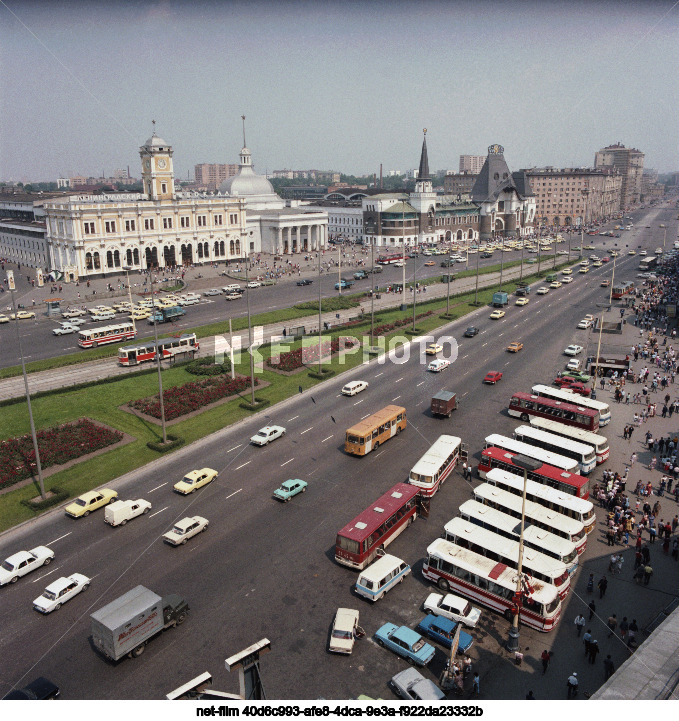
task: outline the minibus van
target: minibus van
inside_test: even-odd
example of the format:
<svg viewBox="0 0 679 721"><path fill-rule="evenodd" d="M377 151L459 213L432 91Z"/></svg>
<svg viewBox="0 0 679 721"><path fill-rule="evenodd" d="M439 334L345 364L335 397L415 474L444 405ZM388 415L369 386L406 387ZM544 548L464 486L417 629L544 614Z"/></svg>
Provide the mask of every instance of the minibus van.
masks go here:
<svg viewBox="0 0 679 721"><path fill-rule="evenodd" d="M392 555L385 554L361 572L356 583L355 589L357 594L375 602L381 598L394 586L404 580L405 576L411 572L411 568L407 563Z"/></svg>

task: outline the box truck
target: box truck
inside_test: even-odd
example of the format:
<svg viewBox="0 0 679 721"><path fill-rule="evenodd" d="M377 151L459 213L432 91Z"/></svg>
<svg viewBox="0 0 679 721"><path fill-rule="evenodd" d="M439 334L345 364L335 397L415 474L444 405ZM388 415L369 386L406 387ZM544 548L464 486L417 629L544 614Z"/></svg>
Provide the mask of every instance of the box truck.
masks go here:
<svg viewBox="0 0 679 721"><path fill-rule="evenodd" d="M492 307L502 307L508 305L509 301L507 292L495 292L492 297Z"/></svg>
<svg viewBox="0 0 679 721"><path fill-rule="evenodd" d="M153 637L168 627L179 625L184 621L189 610L188 603L176 593L161 597L140 585L105 606L91 615L92 640L95 646L104 656L113 661L117 661L124 656L137 657L143 653L146 643Z"/></svg>

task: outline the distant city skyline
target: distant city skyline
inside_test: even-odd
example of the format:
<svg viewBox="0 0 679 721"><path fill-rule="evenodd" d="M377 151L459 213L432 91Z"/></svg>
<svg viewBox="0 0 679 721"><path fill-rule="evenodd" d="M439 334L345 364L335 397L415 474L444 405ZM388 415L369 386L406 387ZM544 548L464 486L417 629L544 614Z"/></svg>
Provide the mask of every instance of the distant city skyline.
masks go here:
<svg viewBox="0 0 679 721"><path fill-rule="evenodd" d="M40 182L129 168L132 177L140 177L139 148L151 134L154 119L157 134L173 146L176 176L184 180L197 163L235 163L242 145L241 115L245 113L247 141L257 172L313 168L360 175L416 168L425 126L431 168L457 170L460 155L485 155L489 144L502 144L509 167L592 167L596 150L618 142L646 153L645 167L667 172L679 170L674 114L679 103L678 69L679 3L671 0L584 3L471 1L373 2L220 2L216 0L137 2L78 0L0 0L0 55L4 112L0 137L0 180Z"/></svg>

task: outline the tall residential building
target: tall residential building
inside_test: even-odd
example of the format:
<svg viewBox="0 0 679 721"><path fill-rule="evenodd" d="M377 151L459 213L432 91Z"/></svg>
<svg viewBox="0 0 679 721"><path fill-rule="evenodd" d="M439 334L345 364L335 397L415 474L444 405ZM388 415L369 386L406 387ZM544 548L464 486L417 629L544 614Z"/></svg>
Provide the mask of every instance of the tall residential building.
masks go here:
<svg viewBox="0 0 679 721"><path fill-rule="evenodd" d="M536 199L536 224L543 227L575 227L612 216L619 211L622 182L622 176L613 168L594 169L588 168L546 168L530 168L525 171Z"/></svg>
<svg viewBox="0 0 679 721"><path fill-rule="evenodd" d="M622 185L620 205L619 210L623 211L633 206L638 205L641 199L643 167L645 154L636 149L628 148L620 143L606 147L595 153L595 168L615 168L622 177Z"/></svg>
<svg viewBox="0 0 679 721"><path fill-rule="evenodd" d="M196 185L206 190L216 190L222 182L229 178L238 174L239 167L238 164L217 164L203 163L194 165L194 176Z"/></svg>
<svg viewBox="0 0 679 721"><path fill-rule="evenodd" d="M474 155L460 155L459 168L459 173L467 173L478 174L480 173L486 159L486 156Z"/></svg>
<svg viewBox="0 0 679 721"><path fill-rule="evenodd" d="M446 173L444 180L444 191L447 195L460 196L469 195L479 174L468 171L457 173Z"/></svg>

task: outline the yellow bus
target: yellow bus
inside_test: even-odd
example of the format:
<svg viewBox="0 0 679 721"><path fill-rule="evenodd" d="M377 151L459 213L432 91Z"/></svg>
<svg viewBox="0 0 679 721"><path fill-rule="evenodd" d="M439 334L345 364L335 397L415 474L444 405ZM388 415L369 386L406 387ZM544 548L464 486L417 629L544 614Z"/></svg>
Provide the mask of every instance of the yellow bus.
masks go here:
<svg viewBox="0 0 679 721"><path fill-rule="evenodd" d="M347 430L344 451L354 455L362 456L378 448L381 443L398 434L406 427L406 408L394 405L390 405L364 419Z"/></svg>

